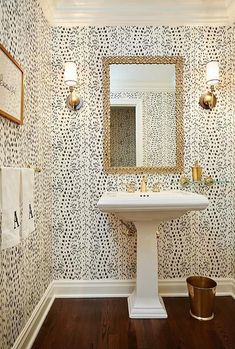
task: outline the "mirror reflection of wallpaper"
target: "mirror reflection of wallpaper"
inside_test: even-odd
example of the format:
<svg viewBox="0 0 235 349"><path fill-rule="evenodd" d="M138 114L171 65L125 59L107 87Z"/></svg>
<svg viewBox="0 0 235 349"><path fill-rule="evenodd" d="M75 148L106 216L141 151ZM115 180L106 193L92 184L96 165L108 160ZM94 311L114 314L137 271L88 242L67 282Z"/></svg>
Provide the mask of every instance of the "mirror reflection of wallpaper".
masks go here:
<svg viewBox="0 0 235 349"><path fill-rule="evenodd" d="M125 167L132 166L136 166L136 135L135 128L136 130L135 119L135 107L126 107L116 106L110 108L110 150L111 166Z"/></svg>
<svg viewBox="0 0 235 349"><path fill-rule="evenodd" d="M134 92L128 92L111 92L111 99L119 99L126 98L135 99L141 99L143 106L143 166L175 166L176 162L176 127L175 104L175 92L171 91L146 91L142 92L138 91Z"/></svg>
<svg viewBox="0 0 235 349"><path fill-rule="evenodd" d="M175 92L152 92L150 93L144 94L143 103L144 104L143 111L143 133L144 137L143 141L144 149L144 166L176 166L176 126L175 103Z"/></svg>

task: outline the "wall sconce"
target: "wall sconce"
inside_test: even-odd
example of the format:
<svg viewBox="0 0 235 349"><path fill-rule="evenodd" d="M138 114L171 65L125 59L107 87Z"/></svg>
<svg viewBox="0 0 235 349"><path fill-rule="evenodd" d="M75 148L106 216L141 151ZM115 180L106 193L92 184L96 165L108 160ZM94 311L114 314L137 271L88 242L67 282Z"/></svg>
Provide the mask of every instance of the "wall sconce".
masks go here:
<svg viewBox="0 0 235 349"><path fill-rule="evenodd" d="M206 71L206 81L207 83L210 87L210 91L208 91L201 96L199 100L199 104L200 104L202 108L212 110L216 105L217 99L214 93L215 89L215 87L214 86L220 83L219 76L219 63L216 61L212 61L208 63L207 62Z"/></svg>
<svg viewBox="0 0 235 349"><path fill-rule="evenodd" d="M77 111L82 107L83 103L82 99L78 96L76 89L78 85L77 70L76 64L73 62L66 62L65 64L64 77L64 81L67 86L69 86L70 93L67 98L66 103L67 107L71 110L73 111Z"/></svg>

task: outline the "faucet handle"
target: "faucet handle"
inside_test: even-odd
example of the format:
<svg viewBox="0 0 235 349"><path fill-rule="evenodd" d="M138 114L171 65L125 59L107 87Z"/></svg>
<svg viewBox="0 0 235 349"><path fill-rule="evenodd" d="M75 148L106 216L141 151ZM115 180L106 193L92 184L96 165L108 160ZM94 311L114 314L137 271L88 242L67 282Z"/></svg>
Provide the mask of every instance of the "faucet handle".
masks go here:
<svg viewBox="0 0 235 349"><path fill-rule="evenodd" d="M208 186L212 186L215 182L215 180L211 177L213 176L207 176L206 178L205 176L204 183L204 184Z"/></svg>
<svg viewBox="0 0 235 349"><path fill-rule="evenodd" d="M126 189L128 193L132 193L135 192L135 183L133 182L128 182L130 183L126 183Z"/></svg>
<svg viewBox="0 0 235 349"><path fill-rule="evenodd" d="M158 182L154 182L156 183L153 183L152 190L154 192L160 192L160 184Z"/></svg>
<svg viewBox="0 0 235 349"><path fill-rule="evenodd" d="M184 187L189 186L190 182L190 179L186 176L184 175L180 177L180 185Z"/></svg>

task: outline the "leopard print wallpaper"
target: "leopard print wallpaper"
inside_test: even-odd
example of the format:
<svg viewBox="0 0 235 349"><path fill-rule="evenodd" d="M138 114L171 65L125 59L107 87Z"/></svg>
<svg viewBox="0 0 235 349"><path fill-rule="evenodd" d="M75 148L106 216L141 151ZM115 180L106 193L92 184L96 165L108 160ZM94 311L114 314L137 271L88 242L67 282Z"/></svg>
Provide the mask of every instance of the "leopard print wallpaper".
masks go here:
<svg viewBox="0 0 235 349"><path fill-rule="evenodd" d="M36 231L15 247L1 252L0 287L0 349L10 349L52 279L130 279L135 276L136 264L136 236L129 236L125 226L113 216L100 213L96 203L104 191L121 189L125 181L133 180L138 188L142 176L128 175L106 175L103 171L103 150L102 57L113 55L180 55L185 58L184 79L185 174L190 175L193 162L199 160L205 174L212 175L217 182L211 189L203 189L210 201L208 209L200 213L191 213L179 219L162 224L158 241L160 278L170 278L185 277L193 273L217 277L235 277L234 246L235 242L234 225L234 167L235 159L234 138L235 44L234 28L228 27L104 27L64 27L50 28L36 0L0 0L0 40L25 70L25 119L22 127L0 117L0 161L3 166L24 166L29 163L43 169L36 177L35 191ZM217 89L218 105L213 111L204 111L198 104L198 98L205 89L205 63L211 59L219 59L221 71L221 83ZM64 106L68 91L63 82L63 65L68 59L78 63L79 91L84 100L84 107L76 113L70 111ZM157 180L163 189L180 189L179 180L180 174L173 175L149 176L148 181L149 188ZM197 191L201 188L194 186L190 189Z"/></svg>
<svg viewBox="0 0 235 349"><path fill-rule="evenodd" d="M233 117L231 101L232 75L232 45L234 45L232 27L130 27L93 27L53 28L53 76L54 82L53 115L54 198L53 213L54 230L53 237L54 279L100 279L104 278L127 279L135 277L136 261L136 236L128 236L126 229L114 216L103 214L97 208L97 202L104 191L121 189L124 181L136 181L136 188L140 183L140 176L122 175L106 175L103 170L103 148L102 61L103 56L124 55L179 55L185 57L184 74L184 119L185 141L185 175L191 175L191 167L195 160L199 160L203 168L204 175L212 175L217 182L212 188L204 190L210 201L208 209L199 213L192 212L179 219L161 225L158 243L160 278L170 278L185 277L191 274L199 274L214 277L231 277L234 252L233 195L232 183L234 171L233 166ZM79 93L84 99L84 107L76 114L63 107L67 92L63 84L63 63L68 60L74 61L78 64L79 80ZM207 88L205 81L205 65L211 59L219 60L221 72L221 83L217 89L218 105L213 111L203 110L198 104L199 97ZM149 176L149 187L155 181L160 182L163 189L179 188L179 174L174 175ZM191 190L200 190L195 185Z"/></svg>
<svg viewBox="0 0 235 349"><path fill-rule="evenodd" d="M235 23L232 28L233 37L232 50L232 61L231 80L232 80L231 87L231 102L232 106L233 122L232 127L233 125L233 133L232 138L234 141L235 137L235 121L234 117L235 113ZM233 212L235 213L235 199L234 201L235 195L235 149L234 144L232 149L233 151L232 155L233 157L233 174L232 179L233 199ZM235 235L234 233L234 237L232 245L233 245L233 259L232 276L234 280L235 278ZM235 227L235 215L234 213L233 216L232 226Z"/></svg>
<svg viewBox="0 0 235 349"><path fill-rule="evenodd" d="M0 116L0 165L4 166L23 167L31 165L41 168L43 172L35 174L35 200L36 228L34 232L17 246L0 252L0 349L6 349L11 348L18 335L23 328L52 279L52 233L52 188L51 173L52 161L51 134L52 130L51 125L51 92L52 88L51 71L51 30L43 15L42 11L35 0L0 0L0 40L6 49L10 52L23 68L25 75L25 81L24 126L19 126Z"/></svg>

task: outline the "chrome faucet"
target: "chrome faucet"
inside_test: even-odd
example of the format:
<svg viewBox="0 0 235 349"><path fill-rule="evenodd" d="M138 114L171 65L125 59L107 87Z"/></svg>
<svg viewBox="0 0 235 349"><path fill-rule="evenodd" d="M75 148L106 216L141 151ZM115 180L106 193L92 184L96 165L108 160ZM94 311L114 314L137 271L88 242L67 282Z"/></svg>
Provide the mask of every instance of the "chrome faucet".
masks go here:
<svg viewBox="0 0 235 349"><path fill-rule="evenodd" d="M141 183L140 192L147 192L147 178L145 175L142 179Z"/></svg>

